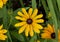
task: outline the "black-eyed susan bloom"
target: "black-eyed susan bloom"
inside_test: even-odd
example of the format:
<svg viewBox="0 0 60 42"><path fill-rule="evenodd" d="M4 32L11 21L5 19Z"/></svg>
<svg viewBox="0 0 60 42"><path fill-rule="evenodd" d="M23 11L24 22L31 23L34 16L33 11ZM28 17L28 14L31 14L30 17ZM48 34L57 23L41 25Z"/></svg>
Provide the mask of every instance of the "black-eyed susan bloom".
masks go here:
<svg viewBox="0 0 60 42"><path fill-rule="evenodd" d="M8 37L4 34L8 32L7 31L6 29L2 29L3 27L3 25L1 25L0 28L0 40L4 40Z"/></svg>
<svg viewBox="0 0 60 42"><path fill-rule="evenodd" d="M0 8L2 8L5 3L6 5L7 0L0 0Z"/></svg>
<svg viewBox="0 0 60 42"><path fill-rule="evenodd" d="M55 39L56 38L55 29L54 31L54 26L51 26L49 23L46 28L44 28L43 32L45 32L41 34L41 37L45 39ZM58 30L58 38L59 42L60 42L60 30Z"/></svg>
<svg viewBox="0 0 60 42"><path fill-rule="evenodd" d="M28 13L27 13L25 8L22 8L22 14L19 10L17 14L20 15L15 17L17 20L21 20L22 22L17 23L16 22L15 27L20 27L19 31L18 32L19 34L23 32L24 31L25 31L25 35L28 36L29 33L31 37L32 36L33 36L35 31L35 33L40 33L40 29L43 29L42 25L38 24L39 23L43 23L44 21L45 20L41 19L43 16L43 14L41 14L37 15L38 11L38 9L35 9L34 12L32 8L29 9Z"/></svg>

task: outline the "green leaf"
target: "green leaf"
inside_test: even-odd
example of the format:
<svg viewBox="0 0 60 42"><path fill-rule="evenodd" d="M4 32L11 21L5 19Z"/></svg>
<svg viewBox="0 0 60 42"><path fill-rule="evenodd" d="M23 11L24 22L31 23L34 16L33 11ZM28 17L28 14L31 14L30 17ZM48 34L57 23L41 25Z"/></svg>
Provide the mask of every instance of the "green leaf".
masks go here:
<svg viewBox="0 0 60 42"><path fill-rule="evenodd" d="M59 11L56 1L57 0L52 0L54 8L54 9L58 20L60 17L60 16L59 13L60 15Z"/></svg>
<svg viewBox="0 0 60 42"><path fill-rule="evenodd" d="M25 42L24 36L22 34L18 34L17 31L10 31L12 36L13 36L20 41Z"/></svg>
<svg viewBox="0 0 60 42"><path fill-rule="evenodd" d="M29 42L35 42L33 41L37 40L37 35L36 34L32 37L31 38Z"/></svg>
<svg viewBox="0 0 60 42"><path fill-rule="evenodd" d="M57 2L59 10L60 12L60 0L57 0Z"/></svg>

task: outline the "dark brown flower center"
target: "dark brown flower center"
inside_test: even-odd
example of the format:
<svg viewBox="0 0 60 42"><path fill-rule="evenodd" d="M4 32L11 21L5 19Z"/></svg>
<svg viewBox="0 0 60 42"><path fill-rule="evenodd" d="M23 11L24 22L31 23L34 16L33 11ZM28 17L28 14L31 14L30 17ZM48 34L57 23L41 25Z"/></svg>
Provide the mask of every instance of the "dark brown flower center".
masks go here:
<svg viewBox="0 0 60 42"><path fill-rule="evenodd" d="M32 24L33 20L32 22L32 19L28 18L30 19L27 19L26 23L27 21L27 24Z"/></svg>
<svg viewBox="0 0 60 42"><path fill-rule="evenodd" d="M55 39L55 35L56 37L55 33L52 33L51 36L52 39Z"/></svg>

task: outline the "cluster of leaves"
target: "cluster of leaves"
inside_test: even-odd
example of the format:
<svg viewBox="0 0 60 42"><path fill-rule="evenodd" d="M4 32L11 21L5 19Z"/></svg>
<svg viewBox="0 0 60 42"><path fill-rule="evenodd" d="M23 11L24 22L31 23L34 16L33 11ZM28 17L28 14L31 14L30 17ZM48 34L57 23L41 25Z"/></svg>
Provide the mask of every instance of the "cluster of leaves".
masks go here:
<svg viewBox="0 0 60 42"><path fill-rule="evenodd" d="M55 27L56 31L56 36L57 34L57 30L59 26L60 28L59 24L60 26L60 21L59 23L60 19L60 14L59 16L60 12L60 2L59 4L60 0L8 0L7 5L6 3L6 7L5 5L1 10L0 8L0 21L1 19L0 24L3 24L5 29L7 29L8 30L7 35L8 36L7 40L3 41L0 41L1 42L35 42L36 40L40 40L42 42L50 42L53 40L48 40L48 41L44 39L41 39L40 35L36 35L36 34L32 37L25 37L25 35L23 34L18 34L17 30L19 29L17 28L15 28L14 25L16 22L20 22L18 21L14 18L17 14L17 11L21 11L21 8L24 8L22 7L26 8L27 11L31 6L34 10L34 8L38 8L39 12L38 10L38 13L42 13L44 15L43 18L45 20L45 24L44 22L43 26L46 26L47 23L53 23ZM52 17L48 17L49 13L52 13L50 14L51 16ZM56 39L57 41L57 38Z"/></svg>

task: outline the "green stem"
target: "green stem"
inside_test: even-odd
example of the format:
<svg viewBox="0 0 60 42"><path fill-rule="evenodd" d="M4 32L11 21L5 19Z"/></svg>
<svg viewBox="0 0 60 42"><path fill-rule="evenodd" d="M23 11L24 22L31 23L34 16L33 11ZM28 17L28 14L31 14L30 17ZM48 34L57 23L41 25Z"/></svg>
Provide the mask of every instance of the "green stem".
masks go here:
<svg viewBox="0 0 60 42"><path fill-rule="evenodd" d="M7 32L10 42L12 42L12 40L9 32L8 30L8 34Z"/></svg>
<svg viewBox="0 0 60 42"><path fill-rule="evenodd" d="M48 8L45 0L41 0L43 6L45 10L46 14L48 14L49 10L48 12Z"/></svg>
<svg viewBox="0 0 60 42"><path fill-rule="evenodd" d="M41 5L41 1L39 0L39 8Z"/></svg>
<svg viewBox="0 0 60 42"><path fill-rule="evenodd" d="M13 11L14 10L10 9L10 13L8 13L10 17L10 20L8 28L10 27L12 21L12 17ZM8 30L8 36L10 40L10 42L12 42L11 35L10 37L10 32ZM9 11L9 10L8 9L8 11Z"/></svg>
<svg viewBox="0 0 60 42"><path fill-rule="evenodd" d="M10 21L9 26L9 28L12 22L12 18L13 10L11 9L7 10L10 12L8 13L10 17Z"/></svg>
<svg viewBox="0 0 60 42"><path fill-rule="evenodd" d="M36 0L32 0L32 7L33 9L37 8L36 5Z"/></svg>
<svg viewBox="0 0 60 42"><path fill-rule="evenodd" d="M53 20L52 20L54 25L56 36L56 42L58 42L58 36L57 38L58 34L58 26L57 19L54 9L53 5L52 0L47 0L48 5L52 16Z"/></svg>
<svg viewBox="0 0 60 42"><path fill-rule="evenodd" d="M21 6L24 7L23 0L20 0Z"/></svg>

